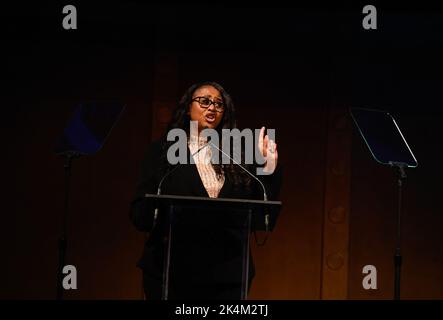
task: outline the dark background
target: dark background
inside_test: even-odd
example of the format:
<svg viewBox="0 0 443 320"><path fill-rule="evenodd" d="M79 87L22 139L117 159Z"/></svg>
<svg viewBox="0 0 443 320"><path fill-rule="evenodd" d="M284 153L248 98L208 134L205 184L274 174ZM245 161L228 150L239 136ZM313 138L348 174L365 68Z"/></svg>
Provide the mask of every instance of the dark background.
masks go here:
<svg viewBox="0 0 443 320"><path fill-rule="evenodd" d="M251 290L251 297L257 299L391 299L393 294L393 259L397 197L394 171L373 161L346 113L347 108L357 106L388 110L395 116L419 163L418 168L409 170L404 191L402 297L406 299L443 299L442 175L440 166L443 159L441 144L443 48L443 13L430 7L410 8L378 5L378 30L362 29L362 6L285 6L144 4L141 0L100 4L76 3L78 18L78 30L62 29L62 5L13 5L2 8L2 38L4 89L2 112L3 162L3 187L0 297L10 299L51 299L55 297L57 246L63 208L64 191L63 160L53 153L55 142L79 102L115 99L126 104L126 109L103 149L95 155L74 160L69 218L67 262L78 269L78 290L66 292L66 297L74 299L138 299L142 297L140 272L135 266L143 244L143 236L129 223L128 212L143 153L151 140L159 136L178 98L193 82L209 80L220 82L232 96L237 108L241 127L259 128L263 125L276 129L280 160L286 171L281 197L284 207L278 224L265 248L253 247L257 276ZM339 193L344 214L343 232L331 237L327 210L335 191ZM362 267L368 264L376 265L378 273L378 289L369 291L362 288ZM341 242L340 263L328 261L331 238ZM337 174L329 159L340 159L343 172ZM345 177L336 189L329 184L337 176ZM345 276L334 278L335 271Z"/></svg>

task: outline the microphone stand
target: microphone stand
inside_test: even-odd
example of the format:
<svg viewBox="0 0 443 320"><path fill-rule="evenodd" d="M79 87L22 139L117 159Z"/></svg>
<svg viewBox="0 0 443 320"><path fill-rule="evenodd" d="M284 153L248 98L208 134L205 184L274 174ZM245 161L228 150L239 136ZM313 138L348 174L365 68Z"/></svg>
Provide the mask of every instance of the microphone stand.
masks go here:
<svg viewBox="0 0 443 320"><path fill-rule="evenodd" d="M397 167L398 171L397 181L398 189L398 201L397 222L396 245L395 249L394 258L395 275L394 284L394 300L400 300L400 278L402 261L401 248L401 224L402 202L402 190L403 182L407 177L404 168L408 166L404 163L390 162L391 166Z"/></svg>
<svg viewBox="0 0 443 320"><path fill-rule="evenodd" d="M225 152L210 141L207 142L207 143L222 153L230 159L233 163L237 165L241 168L253 178L257 181L258 181L263 190L263 200L268 202L268 198L266 193L266 189L262 182L254 175L248 170L230 156ZM265 225L266 233L268 236L269 230L269 213L265 213ZM267 235L265 239L262 243L258 243L257 240L256 235L254 230L254 233L255 239L258 245L260 246L264 245L267 239Z"/></svg>
<svg viewBox="0 0 443 320"><path fill-rule="evenodd" d="M62 218L61 236L59 237L58 244L58 254L59 260L57 274L56 299L61 301L63 298L63 288L62 284L63 278L63 269L65 265L65 260L67 248L67 226L68 206L69 202L70 182L71 174L72 160L80 156L80 154L76 152L67 152L62 154L65 158L64 168L65 174L65 189L64 210Z"/></svg>

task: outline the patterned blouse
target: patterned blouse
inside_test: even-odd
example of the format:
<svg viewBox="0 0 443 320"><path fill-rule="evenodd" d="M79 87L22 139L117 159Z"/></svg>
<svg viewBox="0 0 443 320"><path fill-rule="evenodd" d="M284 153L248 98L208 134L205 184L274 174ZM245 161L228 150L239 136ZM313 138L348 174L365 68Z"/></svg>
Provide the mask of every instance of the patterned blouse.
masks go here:
<svg viewBox="0 0 443 320"><path fill-rule="evenodd" d="M195 164L196 164L200 177L205 188L211 198L217 198L221 189L223 186L225 178L223 174L219 179L211 163L211 149L209 146L204 148L199 152L193 156ZM205 145L207 137L201 137L191 136L188 143L192 155L200 148Z"/></svg>

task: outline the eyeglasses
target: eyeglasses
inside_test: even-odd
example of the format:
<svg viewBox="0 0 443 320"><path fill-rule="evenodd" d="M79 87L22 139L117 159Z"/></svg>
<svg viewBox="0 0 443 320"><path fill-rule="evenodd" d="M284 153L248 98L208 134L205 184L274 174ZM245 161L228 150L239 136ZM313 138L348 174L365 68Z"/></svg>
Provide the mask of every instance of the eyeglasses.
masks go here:
<svg viewBox="0 0 443 320"><path fill-rule="evenodd" d="M224 103L222 102L217 101L213 101L210 99L206 97L197 97L192 100L193 101L195 101L199 103L200 107L205 108L205 109L210 107L212 103L214 106L216 111L220 113L224 111Z"/></svg>

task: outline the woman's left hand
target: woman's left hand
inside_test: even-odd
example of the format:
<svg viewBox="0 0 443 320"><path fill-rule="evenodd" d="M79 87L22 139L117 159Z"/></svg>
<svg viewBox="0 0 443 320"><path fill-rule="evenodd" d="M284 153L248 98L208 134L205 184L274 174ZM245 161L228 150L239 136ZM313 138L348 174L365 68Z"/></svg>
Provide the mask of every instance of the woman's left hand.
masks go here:
<svg viewBox="0 0 443 320"><path fill-rule="evenodd" d="M274 171L277 165L278 158L277 145L274 140L269 140L268 135L264 136L265 129L264 125L260 131L259 139L258 143L258 147L261 154L266 161L263 171L267 173L272 174Z"/></svg>

